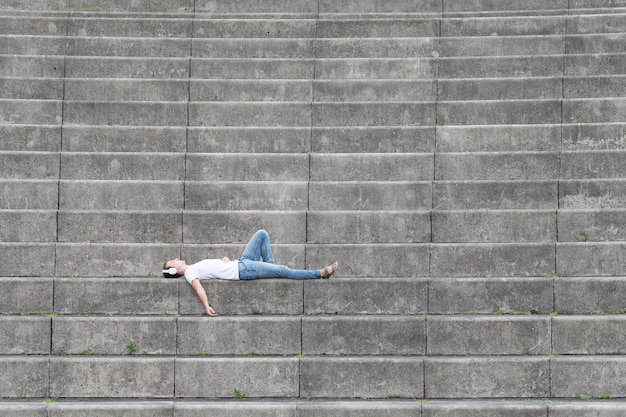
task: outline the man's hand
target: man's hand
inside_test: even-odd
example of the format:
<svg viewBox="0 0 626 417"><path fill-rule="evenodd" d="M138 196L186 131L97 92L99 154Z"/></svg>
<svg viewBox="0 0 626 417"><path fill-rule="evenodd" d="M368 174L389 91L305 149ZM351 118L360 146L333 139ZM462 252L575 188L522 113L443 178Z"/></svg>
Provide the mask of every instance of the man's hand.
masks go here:
<svg viewBox="0 0 626 417"><path fill-rule="evenodd" d="M206 310L207 315L213 317L217 316L217 314L211 306L208 306L208 308Z"/></svg>
<svg viewBox="0 0 626 417"><path fill-rule="evenodd" d="M220 259L224 262L230 262L230 259L228 257L224 257Z"/></svg>

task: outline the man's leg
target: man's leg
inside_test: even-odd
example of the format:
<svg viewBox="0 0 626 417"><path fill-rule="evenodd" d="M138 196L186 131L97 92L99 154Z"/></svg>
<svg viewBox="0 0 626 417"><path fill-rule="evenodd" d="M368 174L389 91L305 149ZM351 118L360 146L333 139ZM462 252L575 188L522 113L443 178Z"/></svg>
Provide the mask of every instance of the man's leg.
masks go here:
<svg viewBox="0 0 626 417"><path fill-rule="evenodd" d="M261 261L261 258L264 263L274 264L273 254L271 248L270 235L264 230L258 230L252 237L246 246L240 260L246 259L254 261Z"/></svg>
<svg viewBox="0 0 626 417"><path fill-rule="evenodd" d="M320 270L308 270L292 269L282 265L271 264L263 262L254 261L249 259L242 259L240 264L239 277L242 280L247 280L271 278L281 278L301 280L306 279L317 279L321 278Z"/></svg>

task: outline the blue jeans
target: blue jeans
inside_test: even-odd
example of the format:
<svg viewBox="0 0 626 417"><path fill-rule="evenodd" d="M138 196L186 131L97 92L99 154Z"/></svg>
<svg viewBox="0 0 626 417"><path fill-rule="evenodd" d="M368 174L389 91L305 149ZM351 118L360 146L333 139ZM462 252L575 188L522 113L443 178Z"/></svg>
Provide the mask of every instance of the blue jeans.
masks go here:
<svg viewBox="0 0 626 417"><path fill-rule="evenodd" d="M269 234L264 230L259 230L253 236L248 243L242 255L239 259L239 276L240 280L249 280L269 278L304 279L316 279L321 278L319 270L305 270L291 269L283 265L275 265L272 253Z"/></svg>

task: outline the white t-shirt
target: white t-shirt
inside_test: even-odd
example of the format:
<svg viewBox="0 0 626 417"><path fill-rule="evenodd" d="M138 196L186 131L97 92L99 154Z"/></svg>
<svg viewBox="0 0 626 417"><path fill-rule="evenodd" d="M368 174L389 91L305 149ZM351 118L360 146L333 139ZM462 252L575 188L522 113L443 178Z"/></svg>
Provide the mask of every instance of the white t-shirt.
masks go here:
<svg viewBox="0 0 626 417"><path fill-rule="evenodd" d="M188 283L191 284L193 280L197 278L201 280L215 279L238 280L239 278L238 260L226 262L219 259L206 259L191 265L186 270L184 276Z"/></svg>

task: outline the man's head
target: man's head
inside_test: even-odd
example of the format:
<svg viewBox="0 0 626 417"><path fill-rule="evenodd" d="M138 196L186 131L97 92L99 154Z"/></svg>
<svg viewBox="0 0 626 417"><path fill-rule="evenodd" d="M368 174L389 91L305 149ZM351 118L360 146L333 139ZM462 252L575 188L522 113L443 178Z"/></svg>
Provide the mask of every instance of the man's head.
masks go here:
<svg viewBox="0 0 626 417"><path fill-rule="evenodd" d="M184 272L187 268L187 264L183 261L176 257L175 259L168 261L163 264L163 276L166 278L177 278L184 275Z"/></svg>

